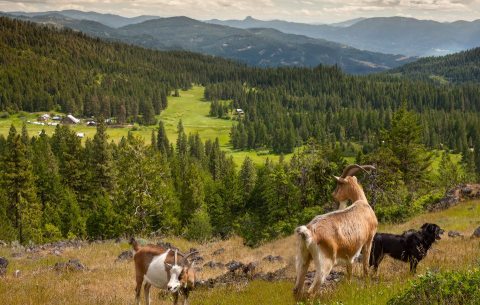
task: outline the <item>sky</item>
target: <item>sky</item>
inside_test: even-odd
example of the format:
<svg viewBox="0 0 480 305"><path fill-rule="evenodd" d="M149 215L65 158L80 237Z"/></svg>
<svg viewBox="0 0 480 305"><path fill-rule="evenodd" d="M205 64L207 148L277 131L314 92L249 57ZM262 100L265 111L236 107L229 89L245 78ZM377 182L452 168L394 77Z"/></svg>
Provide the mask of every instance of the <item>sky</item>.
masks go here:
<svg viewBox="0 0 480 305"><path fill-rule="evenodd" d="M109 13L130 17L141 15L153 15L162 17L177 16L186 16L200 20L215 19L242 19L248 16L264 20L279 19L298 22L311 23L332 23L360 17L402 16L441 21L470 20L480 19L480 0L345 0L341 1L333 0L238 0L234 1L226 0L26 0L22 1L0 0L0 11L19 11L32 12L71 9Z"/></svg>

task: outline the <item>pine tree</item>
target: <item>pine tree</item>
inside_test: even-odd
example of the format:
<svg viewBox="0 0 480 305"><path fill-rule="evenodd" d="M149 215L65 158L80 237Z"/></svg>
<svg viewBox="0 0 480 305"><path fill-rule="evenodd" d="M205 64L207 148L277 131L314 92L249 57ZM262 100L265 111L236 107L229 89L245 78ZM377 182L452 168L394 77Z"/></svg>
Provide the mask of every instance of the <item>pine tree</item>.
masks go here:
<svg viewBox="0 0 480 305"><path fill-rule="evenodd" d="M102 119L100 119L97 126L97 131L93 139L91 157L91 167L93 171L92 181L94 189L105 192L113 191L115 184L115 172L112 157L112 152L108 142L108 136L106 132L106 126Z"/></svg>
<svg viewBox="0 0 480 305"><path fill-rule="evenodd" d="M13 225L16 230L20 242L25 243L30 241L35 242L41 242L42 238L41 219L42 215L40 205L37 199L31 162L28 158L27 148L22 141L21 136L17 134L14 126L12 124L8 136L3 161L3 178L1 182L2 187L5 191L5 195L9 203L7 212L10 219L13 219Z"/></svg>
<svg viewBox="0 0 480 305"><path fill-rule="evenodd" d="M158 149L163 155L167 156L171 155L169 153L169 149L170 145L165 129L163 121L160 121L159 124L157 136L157 145Z"/></svg>

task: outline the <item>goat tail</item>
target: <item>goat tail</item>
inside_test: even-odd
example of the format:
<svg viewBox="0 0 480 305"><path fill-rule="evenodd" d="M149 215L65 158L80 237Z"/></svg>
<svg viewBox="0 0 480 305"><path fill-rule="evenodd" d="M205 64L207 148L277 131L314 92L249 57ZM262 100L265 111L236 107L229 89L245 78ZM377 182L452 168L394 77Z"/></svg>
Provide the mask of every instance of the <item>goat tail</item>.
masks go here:
<svg viewBox="0 0 480 305"><path fill-rule="evenodd" d="M310 230L304 225L299 227L295 229L295 231L297 235L297 240L301 243L308 247L312 240L312 234Z"/></svg>
<svg viewBox="0 0 480 305"><path fill-rule="evenodd" d="M139 250L139 245L137 241L136 241L134 237L132 237L129 242L130 245L132 245L133 249L135 252Z"/></svg>

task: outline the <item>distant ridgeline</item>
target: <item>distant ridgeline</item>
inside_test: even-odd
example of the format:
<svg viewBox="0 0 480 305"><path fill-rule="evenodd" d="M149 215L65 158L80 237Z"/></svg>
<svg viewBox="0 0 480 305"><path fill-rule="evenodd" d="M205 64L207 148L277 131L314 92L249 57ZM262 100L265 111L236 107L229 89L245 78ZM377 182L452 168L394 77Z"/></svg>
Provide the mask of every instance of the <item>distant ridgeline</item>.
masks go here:
<svg viewBox="0 0 480 305"><path fill-rule="evenodd" d="M324 144L356 142L362 144L366 153L380 143L380 130L390 128L393 113L404 101L409 109L417 113L423 126L423 142L430 147L437 147L443 144L457 151L464 152L473 147L480 151L480 102L480 88L478 84L438 85L431 82L382 75L354 76L344 74L338 67L294 68L253 68L227 60L180 51L164 52L150 50L118 43L105 42L68 30L59 31L51 28L0 17L0 47L2 51L0 71L0 111L44 111L55 109L83 116L123 117L126 122L155 123L154 116L167 106L167 97L174 88L190 88L193 82L206 86L205 96L207 100L233 99L230 107L243 109L244 113L241 122L232 128L232 143L235 148L244 149L268 148L278 153L288 153L311 137Z"/></svg>

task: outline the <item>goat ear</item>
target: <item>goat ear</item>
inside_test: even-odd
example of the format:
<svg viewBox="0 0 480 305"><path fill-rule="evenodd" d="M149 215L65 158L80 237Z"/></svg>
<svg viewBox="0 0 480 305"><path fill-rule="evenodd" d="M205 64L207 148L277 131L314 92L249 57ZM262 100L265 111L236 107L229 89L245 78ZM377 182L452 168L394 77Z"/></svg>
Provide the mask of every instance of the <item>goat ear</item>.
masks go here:
<svg viewBox="0 0 480 305"><path fill-rule="evenodd" d="M334 177L337 182L337 183L341 183L342 184L346 183L346 180L344 178L335 176Z"/></svg>

